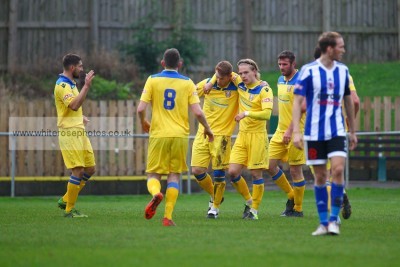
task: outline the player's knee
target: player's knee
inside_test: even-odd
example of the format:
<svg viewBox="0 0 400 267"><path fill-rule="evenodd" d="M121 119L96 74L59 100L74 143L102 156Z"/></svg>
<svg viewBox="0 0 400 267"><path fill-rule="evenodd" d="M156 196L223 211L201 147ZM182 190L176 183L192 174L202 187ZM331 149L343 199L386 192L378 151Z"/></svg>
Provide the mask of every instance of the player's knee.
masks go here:
<svg viewBox="0 0 400 267"><path fill-rule="evenodd" d="M192 167L191 170L192 170L192 174L195 175L200 175L206 172L204 169L205 168L196 167Z"/></svg>
<svg viewBox="0 0 400 267"><path fill-rule="evenodd" d="M298 180L298 178L301 178L302 174L302 169L300 168L301 169L297 168L290 168L290 174L293 179Z"/></svg>
<svg viewBox="0 0 400 267"><path fill-rule="evenodd" d="M233 179L237 178L240 174L241 173L235 170L229 170L228 172L228 176L230 180L235 180Z"/></svg>
<svg viewBox="0 0 400 267"><path fill-rule="evenodd" d="M334 166L336 167L332 168L332 176L335 177L341 177L343 174L344 170L344 166L340 165L338 166Z"/></svg>
<svg viewBox="0 0 400 267"><path fill-rule="evenodd" d="M90 176L93 176L96 171L95 167L93 166L94 167L90 167L85 169L85 173Z"/></svg>
<svg viewBox="0 0 400 267"><path fill-rule="evenodd" d="M279 167L278 166L274 166L270 165L268 169L266 169L266 171L271 177L276 175L279 171Z"/></svg>
<svg viewBox="0 0 400 267"><path fill-rule="evenodd" d="M72 171L72 175L76 177L81 177L79 178L83 177L84 172L84 168L82 167L75 167L77 168L73 168Z"/></svg>

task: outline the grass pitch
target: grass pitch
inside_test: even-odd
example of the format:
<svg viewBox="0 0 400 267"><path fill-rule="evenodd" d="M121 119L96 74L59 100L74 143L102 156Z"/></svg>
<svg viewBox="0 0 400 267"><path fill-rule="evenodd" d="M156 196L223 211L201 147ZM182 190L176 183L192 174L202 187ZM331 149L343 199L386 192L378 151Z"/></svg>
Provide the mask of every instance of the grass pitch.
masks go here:
<svg viewBox="0 0 400 267"><path fill-rule="evenodd" d="M285 218L279 216L286 202L284 193L266 190L257 222L240 219L244 203L237 193L227 193L218 220L205 219L208 198L206 194L180 195L174 214L177 227L165 227L161 225L164 203L160 205L158 212L152 220L145 220L143 210L151 196L80 196L77 207L91 217L79 219L75 218L67 219L62 217L62 211L57 208L57 197L0 198L0 266L7 266L219 266L398 266L400 255L398 251L400 244L399 224L400 220L400 189L350 189L349 194L354 213L349 220L342 220L341 235L316 237L310 236L318 224L316 209L312 190L306 190L304 208L305 218Z"/></svg>

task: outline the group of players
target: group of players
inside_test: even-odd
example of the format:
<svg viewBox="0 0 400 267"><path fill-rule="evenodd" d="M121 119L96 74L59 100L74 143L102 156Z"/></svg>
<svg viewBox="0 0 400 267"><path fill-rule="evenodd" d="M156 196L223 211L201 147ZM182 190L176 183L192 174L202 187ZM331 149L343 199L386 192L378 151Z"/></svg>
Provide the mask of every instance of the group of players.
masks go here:
<svg viewBox="0 0 400 267"><path fill-rule="evenodd" d="M263 197L264 189L263 170L267 171L274 181L287 195L286 207L281 216L303 217L302 205L305 187L302 167L306 163L314 166L316 180L315 191L320 224L312 235L339 234L338 215L343 202L344 181L343 176L344 159L347 151L345 127L341 108L343 99L345 104L349 129L350 149L356 145L357 140L354 134L354 108L349 89L355 89L346 67L338 61L344 53L344 39L336 32L327 32L320 36L318 44L321 54L316 61L303 67L300 73L296 68L295 55L290 51L283 51L278 56L278 64L282 75L278 80L279 124L269 144L266 124L272 114L273 94L268 83L261 81L258 64L253 59L242 59L237 62L238 73L233 72L233 66L227 61L220 61L215 68L215 75L195 85L189 78L178 73L182 63L178 50L172 48L165 51L161 64L165 70L149 77L145 84L137 111L144 132L150 132L147 161L147 186L152 198L145 208L145 219L151 219L155 214L157 208L164 198L160 181L162 175L167 175L167 187L165 195L165 209L162 225L175 226L172 215L178 195L180 174L187 170L186 161L189 130L188 110L192 112L200 123L192 148L191 168L197 182L211 197L206 218L217 218L228 178L234 187L245 200L244 219L257 220L259 207ZM66 64L64 59L64 72L57 81L55 93L59 127L65 130L84 129L81 106L94 75L93 71L87 74L84 87L79 93L73 80L82 67L80 57L78 64ZM66 161L67 168L72 168L72 173L65 196L58 201L59 207L65 209L65 217L86 217L74 208L78 193L94 172L94 159L89 140L84 138L73 150L60 136L60 145L64 159L81 158L80 162ZM288 162L293 183L293 188L279 166L279 161ZM326 180L331 174L333 179L331 195L332 202L329 216ZM252 194L241 174L246 167L252 176ZM75 125L63 125L63 117L80 117L80 125L76 119ZM350 204L345 196L344 219L351 215ZM239 126L238 135L232 148L231 137L238 122ZM146 119L146 109L150 103L152 111L151 122ZM331 161L331 173L327 172L328 157ZM211 161L213 171L212 176L207 172ZM200 105L199 97L204 97L203 110ZM303 132L307 147L303 149ZM357 105L357 94L351 93Z"/></svg>

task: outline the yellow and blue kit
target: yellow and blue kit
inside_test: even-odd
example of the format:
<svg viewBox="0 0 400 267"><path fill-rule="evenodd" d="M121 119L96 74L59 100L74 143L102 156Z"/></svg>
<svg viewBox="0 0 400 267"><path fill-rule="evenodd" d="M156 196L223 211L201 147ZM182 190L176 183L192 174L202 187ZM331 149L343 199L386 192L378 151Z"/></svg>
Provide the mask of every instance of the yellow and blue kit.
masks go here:
<svg viewBox="0 0 400 267"><path fill-rule="evenodd" d="M56 109L57 111L57 123L59 130L59 143L65 165L69 169L77 167L90 167L95 166L95 159L92 147L90 141L85 132L83 121L82 106L76 112L68 107L71 102L79 93L75 81L70 80L69 78L61 74L56 83L54 91Z"/></svg>
<svg viewBox="0 0 400 267"><path fill-rule="evenodd" d="M200 102L197 94L196 87L192 80L180 74L174 70L165 70L160 73L150 76L147 80L142 93L140 100L152 104L152 117L150 131L151 137L187 137L189 134L189 128L188 111L189 105Z"/></svg>
<svg viewBox="0 0 400 267"><path fill-rule="evenodd" d="M54 92L56 109L57 111L57 126L60 128L80 128L84 129L82 107L80 107L76 112L68 107L72 101L79 93L78 88L77 90L76 82L61 74L60 74L55 86Z"/></svg>
<svg viewBox="0 0 400 267"><path fill-rule="evenodd" d="M237 87L231 82L226 86L222 88L219 87L216 82L213 85L212 89L208 94L204 94L203 87L211 79L205 79L197 84L197 90L199 97L204 97L204 101L203 110L206 118L215 136L213 142L209 142L203 137L204 127L200 124L192 148L192 159L191 166L208 167L211 158L212 161L212 168L215 170L227 168L229 163L229 156L231 149L231 136L234 130L236 123L234 119L238 111L238 96Z"/></svg>
<svg viewBox="0 0 400 267"><path fill-rule="evenodd" d="M208 94L204 94L203 88L206 83L210 81L210 79L205 79L197 84L197 88L198 96L200 97L204 96L204 101L203 110L210 127L215 135L231 136L233 132L236 125L234 118L237 114L238 110L238 97L237 86L231 81L226 87L222 88L219 87L216 82L213 85L212 89ZM204 129L203 125L199 125L199 132L203 133Z"/></svg>
<svg viewBox="0 0 400 267"><path fill-rule="evenodd" d="M294 96L293 92L294 90L294 86L296 82L299 72L296 73L290 80L286 80L286 77L282 75L279 77L277 85L278 91L278 98L279 116L279 120L278 124L277 131L281 131L285 132L289 127L292 121L292 113ZM303 114L301 121L300 128L302 129L304 127L305 115Z"/></svg>
<svg viewBox="0 0 400 267"><path fill-rule="evenodd" d="M165 174L172 173L180 173L187 170L186 159L188 144L189 127L188 110L190 105L200 102L197 93L195 84L187 77L180 74L174 70L165 70L160 73L150 76L147 80L141 96L141 101L152 104L152 114L146 172L151 173Z"/></svg>

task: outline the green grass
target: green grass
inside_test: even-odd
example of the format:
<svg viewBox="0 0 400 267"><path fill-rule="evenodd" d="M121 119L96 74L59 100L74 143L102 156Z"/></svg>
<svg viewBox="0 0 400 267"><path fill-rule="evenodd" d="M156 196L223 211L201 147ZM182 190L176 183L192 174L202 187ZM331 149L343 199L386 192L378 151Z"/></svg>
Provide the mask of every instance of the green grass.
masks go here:
<svg viewBox="0 0 400 267"><path fill-rule="evenodd" d="M67 219L62 217L62 211L56 208L57 197L0 198L0 252L1 266L242 266L397 266L400 259L398 248L400 241L399 227L400 211L400 189L363 189L349 190L354 215L349 220L343 221L340 236L311 237L311 233L317 227L318 222L312 190L307 190L304 205L305 218L285 218L279 216L286 200L282 192L266 190L258 221L248 221L241 219L243 203L239 195L227 192L220 216L217 220L207 220L204 213L209 198L204 194L180 195L174 214L177 227L162 227L161 222L164 204L159 207L159 211L153 219L148 221L143 218L143 210L150 196L81 196L77 206L91 217L84 219Z"/></svg>
<svg viewBox="0 0 400 267"><path fill-rule="evenodd" d="M400 61L394 62L382 63L352 64L348 65L356 87L358 95L361 97L368 96L400 96L397 84L398 84L397 77L400 66ZM276 95L276 82L280 74L279 70L272 72L268 72L262 73L262 79L267 81L271 85L275 95Z"/></svg>

